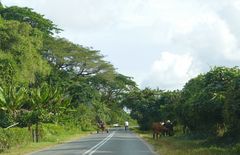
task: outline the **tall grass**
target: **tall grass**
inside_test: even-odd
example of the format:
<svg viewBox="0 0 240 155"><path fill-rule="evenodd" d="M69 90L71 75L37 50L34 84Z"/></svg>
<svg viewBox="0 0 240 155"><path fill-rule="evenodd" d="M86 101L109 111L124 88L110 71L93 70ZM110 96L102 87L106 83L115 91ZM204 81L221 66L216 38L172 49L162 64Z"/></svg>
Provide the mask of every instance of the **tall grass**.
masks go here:
<svg viewBox="0 0 240 155"><path fill-rule="evenodd" d="M43 148L45 145L56 144L62 143L65 140L69 138L79 137L83 133L80 127L68 126L63 126L56 124L42 124L40 127L40 143L36 144L33 143L32 137L32 133L26 128L16 128L4 129L0 128L0 153L7 152L5 151L9 152L9 149L15 151L18 149L24 148L32 146L37 148L39 149L37 145L41 147L41 143L45 143L44 144Z"/></svg>
<svg viewBox="0 0 240 155"><path fill-rule="evenodd" d="M31 135L26 128L20 128L4 129L0 128L0 152L2 152L7 149L8 149L13 146L25 145L31 142Z"/></svg>
<svg viewBox="0 0 240 155"><path fill-rule="evenodd" d="M189 138L186 136L179 135L171 137L161 137L157 140L153 140L151 132L147 132L137 131L139 135L143 138L148 142L153 145L154 148L157 153L163 155L239 155L240 153L240 143L232 145L220 146L212 144L210 145L211 144L206 145L206 143L207 139L197 139Z"/></svg>

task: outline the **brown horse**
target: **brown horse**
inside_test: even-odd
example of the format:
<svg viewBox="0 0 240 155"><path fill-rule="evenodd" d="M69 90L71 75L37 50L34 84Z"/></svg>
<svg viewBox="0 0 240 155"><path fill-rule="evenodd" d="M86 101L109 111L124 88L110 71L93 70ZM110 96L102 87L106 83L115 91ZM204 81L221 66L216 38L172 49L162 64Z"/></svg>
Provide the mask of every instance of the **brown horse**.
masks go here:
<svg viewBox="0 0 240 155"><path fill-rule="evenodd" d="M161 134L163 135L169 130L164 126L163 122L153 122L152 125L153 135L153 139L158 139Z"/></svg>
<svg viewBox="0 0 240 155"><path fill-rule="evenodd" d="M97 124L98 128L97 133L99 133L99 128L103 134L104 130L105 131L108 133L109 131L106 127L105 123L103 122L98 122Z"/></svg>

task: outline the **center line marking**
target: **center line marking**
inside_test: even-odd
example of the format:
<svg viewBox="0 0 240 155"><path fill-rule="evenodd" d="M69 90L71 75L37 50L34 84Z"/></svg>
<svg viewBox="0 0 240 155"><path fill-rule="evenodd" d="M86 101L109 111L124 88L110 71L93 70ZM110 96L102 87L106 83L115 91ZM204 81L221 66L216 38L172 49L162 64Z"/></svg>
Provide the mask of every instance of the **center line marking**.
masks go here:
<svg viewBox="0 0 240 155"><path fill-rule="evenodd" d="M84 155L88 155L86 154L91 155L98 149L108 141L115 133L115 130L113 133L109 135L100 142L91 148L87 151L82 154Z"/></svg>

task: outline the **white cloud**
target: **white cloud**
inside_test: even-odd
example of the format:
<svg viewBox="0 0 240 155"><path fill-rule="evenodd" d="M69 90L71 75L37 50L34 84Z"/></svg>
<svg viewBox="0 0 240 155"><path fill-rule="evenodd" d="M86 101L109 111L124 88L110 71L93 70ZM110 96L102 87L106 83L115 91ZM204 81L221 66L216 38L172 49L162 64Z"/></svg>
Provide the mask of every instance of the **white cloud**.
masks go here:
<svg viewBox="0 0 240 155"><path fill-rule="evenodd" d="M142 83L142 87L146 86L163 88L164 89L175 89L180 88L191 78L200 73L208 71L213 66L234 66L239 65L240 57L240 50L238 45L240 42L240 29L239 31L240 22L238 16L240 12L240 8L235 5L234 1L219 1L219 3L211 1L211 3L195 1L185 1L177 6L174 12L170 14L172 18L167 17L163 20L160 21L166 24L164 31L156 28L156 30L154 37L156 44L162 44L165 50L175 51L171 53L160 53L161 56L159 60L155 60L151 68L149 75ZM191 5L192 9L185 9ZM191 74L186 74L187 69ZM183 3L188 2L187 5ZM181 8L184 10L178 10Z"/></svg>
<svg viewBox="0 0 240 155"><path fill-rule="evenodd" d="M140 83L142 87L146 86L157 87L167 89L181 88L186 81L190 78L201 72L205 72L215 65L235 66L239 65L240 57L240 22L239 18L240 10L240 4L239 0L142 0L40 0L29 1L23 0L3 0L3 4L27 6L32 7L37 11L44 14L58 25L66 31L61 34L74 42L87 46L91 46L102 51L104 55L108 55L107 59L113 63L119 72L132 76Z"/></svg>
<svg viewBox="0 0 240 155"><path fill-rule="evenodd" d="M151 72L149 76L142 84L143 85L148 87L164 89L177 89L175 88L181 89L181 88L186 81L194 76L198 73L193 67L193 59L191 55L190 54L180 55L168 52L162 52L160 57L159 59L154 61L151 68Z"/></svg>

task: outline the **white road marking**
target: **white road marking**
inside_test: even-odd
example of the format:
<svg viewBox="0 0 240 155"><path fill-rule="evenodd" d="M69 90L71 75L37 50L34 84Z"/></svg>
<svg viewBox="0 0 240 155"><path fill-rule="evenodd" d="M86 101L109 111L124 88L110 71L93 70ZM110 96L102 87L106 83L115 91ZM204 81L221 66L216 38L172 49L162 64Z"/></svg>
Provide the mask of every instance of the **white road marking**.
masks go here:
<svg viewBox="0 0 240 155"><path fill-rule="evenodd" d="M115 134L115 131L109 135L100 142L91 148L87 151L82 154L84 155L88 155L86 154L91 155L103 145Z"/></svg>

